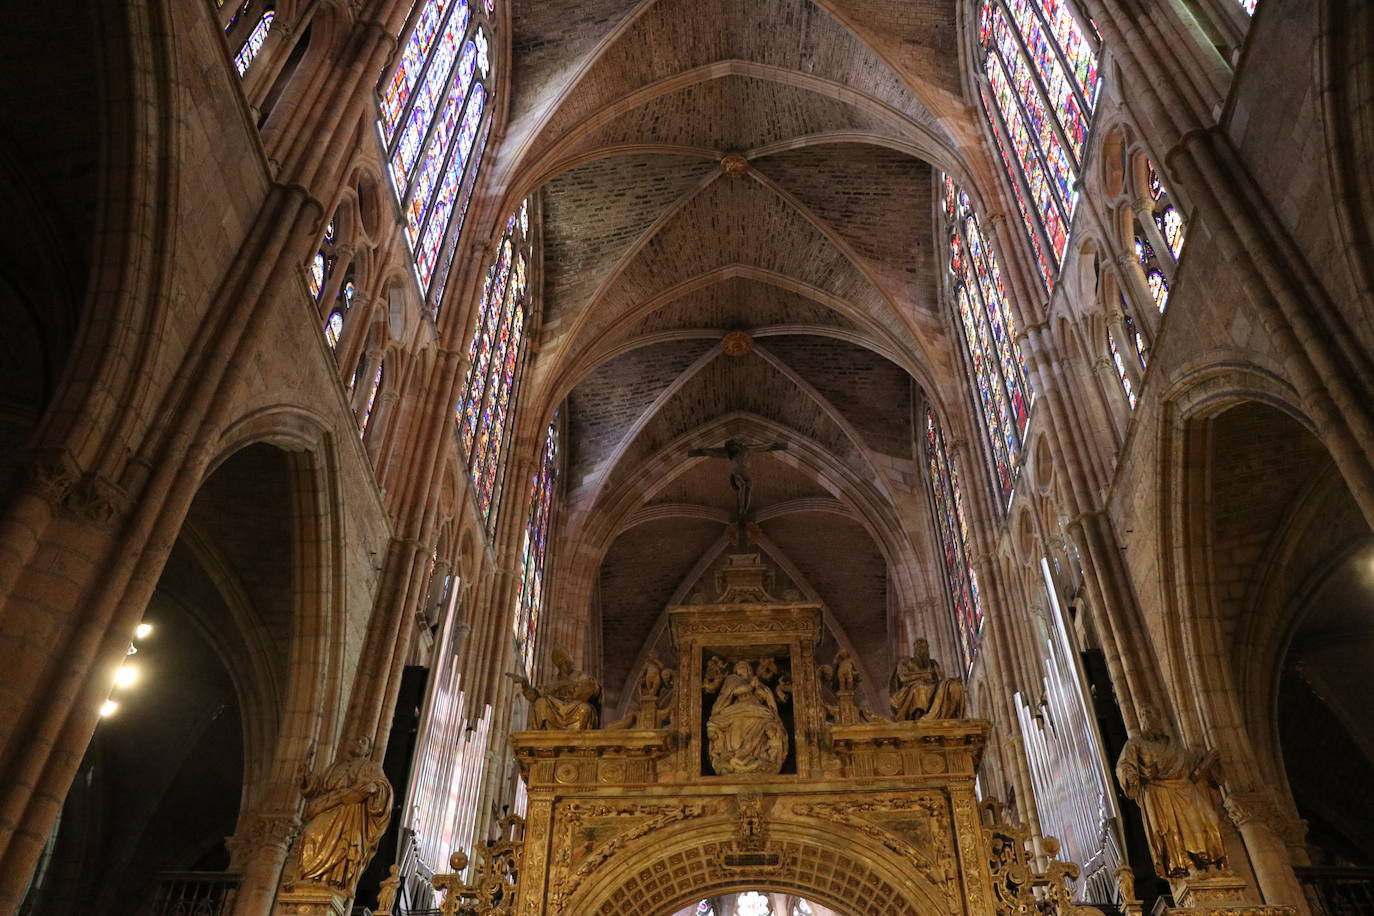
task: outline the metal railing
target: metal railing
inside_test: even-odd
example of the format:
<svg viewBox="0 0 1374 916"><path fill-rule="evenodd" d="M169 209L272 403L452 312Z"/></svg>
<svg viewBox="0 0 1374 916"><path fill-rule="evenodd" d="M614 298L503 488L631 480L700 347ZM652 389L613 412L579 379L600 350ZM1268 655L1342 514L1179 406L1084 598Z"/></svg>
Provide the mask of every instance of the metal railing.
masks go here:
<svg viewBox="0 0 1374 916"><path fill-rule="evenodd" d="M232 911L242 877L236 874L201 872L162 872L158 876L151 907L144 911L149 916L228 916Z"/></svg>
<svg viewBox="0 0 1374 916"><path fill-rule="evenodd" d="M1363 916L1374 913L1374 868L1345 868L1299 867L1295 871L1301 883L1314 916Z"/></svg>

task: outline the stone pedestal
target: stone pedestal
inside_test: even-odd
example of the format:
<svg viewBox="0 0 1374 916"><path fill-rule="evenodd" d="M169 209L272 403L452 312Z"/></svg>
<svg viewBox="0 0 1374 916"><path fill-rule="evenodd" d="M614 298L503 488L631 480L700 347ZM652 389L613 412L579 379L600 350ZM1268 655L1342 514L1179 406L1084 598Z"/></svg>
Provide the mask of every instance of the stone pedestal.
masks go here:
<svg viewBox="0 0 1374 916"><path fill-rule="evenodd" d="M1292 907L1254 904L1248 900L1248 882L1233 875L1217 875L1206 877L1195 877L1183 879L1176 885L1175 898L1178 905L1166 911L1173 916L1186 916L1205 913L1210 916L1294 916L1295 911Z"/></svg>
<svg viewBox="0 0 1374 916"><path fill-rule="evenodd" d="M348 897L342 892L326 886L310 883L298 883L283 887L277 898L273 916L348 916Z"/></svg>

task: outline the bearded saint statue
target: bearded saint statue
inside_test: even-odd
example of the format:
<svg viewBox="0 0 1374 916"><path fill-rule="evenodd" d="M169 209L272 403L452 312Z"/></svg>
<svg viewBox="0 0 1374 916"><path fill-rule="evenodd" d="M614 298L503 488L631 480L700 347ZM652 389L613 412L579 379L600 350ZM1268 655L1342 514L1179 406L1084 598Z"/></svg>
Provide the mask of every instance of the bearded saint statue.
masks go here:
<svg viewBox="0 0 1374 916"><path fill-rule="evenodd" d="M555 649L552 655L557 677L548 683L536 688L521 674L507 674L521 687L522 693L531 704L530 726L538 730L584 730L597 728L598 714L595 702L600 697L601 687L597 681L574 666L571 656L563 649Z"/></svg>
<svg viewBox="0 0 1374 916"><path fill-rule="evenodd" d="M335 761L318 777L306 770L302 773L301 786L306 802L300 845L299 876L301 880L321 883L351 894L363 870L372 857L390 819L393 790L380 765L371 759L372 739L360 735L354 742L349 757Z"/></svg>
<svg viewBox="0 0 1374 916"><path fill-rule="evenodd" d="M774 692L757 677L749 660L739 660L720 684L707 724L707 734L710 760L717 775L752 773L775 774L780 772L788 751L788 732L780 716Z"/></svg>
<svg viewBox="0 0 1374 916"><path fill-rule="evenodd" d="M1141 710L1140 732L1128 740L1117 762L1116 773L1124 793L1140 806L1157 874L1165 879L1185 877L1195 872L1217 871L1224 868L1226 857L1217 809L1204 782L1217 762L1216 753L1198 754L1170 738L1161 725L1158 710L1146 705Z"/></svg>
<svg viewBox="0 0 1374 916"><path fill-rule="evenodd" d="M963 684L956 678L945 678L940 663L930 656L928 640L918 638L915 643L915 655L899 659L891 677L889 689L891 706L895 721L959 718L963 716L966 696Z"/></svg>

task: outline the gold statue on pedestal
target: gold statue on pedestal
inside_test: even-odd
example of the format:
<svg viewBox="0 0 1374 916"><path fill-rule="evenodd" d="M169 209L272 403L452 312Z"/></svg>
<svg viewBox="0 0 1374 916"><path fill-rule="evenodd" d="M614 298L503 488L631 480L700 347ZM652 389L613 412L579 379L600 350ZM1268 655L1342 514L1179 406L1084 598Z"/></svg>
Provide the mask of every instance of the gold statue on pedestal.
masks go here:
<svg viewBox="0 0 1374 916"><path fill-rule="evenodd" d="M1218 760L1215 752L1198 755L1182 744L1171 739L1161 726L1158 711L1148 706L1142 708L1140 733L1128 740L1117 763L1116 773L1124 793L1140 805L1157 872L1163 878L1181 878L1200 872L1218 872L1225 868L1226 856L1220 829L1220 819L1204 783Z"/></svg>
<svg viewBox="0 0 1374 916"><path fill-rule="evenodd" d="M759 678L772 660L766 659L759 663L759 674L748 660L737 660L730 675L722 675L718 666L703 684L709 693L718 691L707 722L707 734L710 760L717 776L749 773L778 774L788 754L788 734L779 712L775 692Z"/></svg>
<svg viewBox="0 0 1374 916"><path fill-rule="evenodd" d="M899 659L890 681L890 698L893 715L896 722L923 719L951 719L963 717L966 697L964 686L958 679L944 677L941 664L930 656L928 640L918 638L915 643L916 655Z"/></svg>
<svg viewBox="0 0 1374 916"><path fill-rule="evenodd" d="M305 821L300 841L299 878L304 881L316 882L351 894L362 871L372 857L390 819L393 791L381 767L369 757L373 742L365 735L355 739L349 758L335 761L319 778L302 768L301 789L306 800Z"/></svg>
<svg viewBox="0 0 1374 916"><path fill-rule="evenodd" d="M584 730L597 728L598 712L595 704L601 693L601 686L594 678L575 668L571 656L563 649L554 649L552 656L557 675L554 680L540 687L535 687L521 674L506 674L519 685L524 696L532 704L529 727L539 730Z"/></svg>

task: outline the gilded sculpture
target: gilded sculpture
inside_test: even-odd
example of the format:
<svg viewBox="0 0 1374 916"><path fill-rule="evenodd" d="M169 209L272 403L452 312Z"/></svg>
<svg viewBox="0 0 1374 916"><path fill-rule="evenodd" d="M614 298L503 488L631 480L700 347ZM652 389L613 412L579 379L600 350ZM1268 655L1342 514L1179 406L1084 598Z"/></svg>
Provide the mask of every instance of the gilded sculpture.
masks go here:
<svg viewBox="0 0 1374 916"><path fill-rule="evenodd" d="M600 684L593 678L576 668L570 655L562 649L554 649L552 658L557 676L549 683L536 687L522 674L506 674L520 686L522 694L531 704L530 727L539 730L584 730L596 728L598 723L597 703L601 692Z"/></svg>
<svg viewBox="0 0 1374 916"><path fill-rule="evenodd" d="M349 758L336 761L318 777L309 772L308 764L302 768L300 784L306 803L299 855L299 878L351 893L362 871L372 857L390 819L393 790L380 765L371 759L372 740L365 735L355 739Z"/></svg>
<svg viewBox="0 0 1374 916"><path fill-rule="evenodd" d="M716 694L707 723L708 750L712 765L717 775L728 775L757 773L770 775L779 773L787 756L789 743L788 733L778 710L778 694L764 682L771 672L776 674L776 663L769 659L760 660L757 673L750 660L738 660L728 674L723 673L724 664L713 657L708 663L707 679L702 682L705 689ZM779 682L777 689L786 699L787 684Z"/></svg>
<svg viewBox="0 0 1374 916"><path fill-rule="evenodd" d="M893 715L897 721L961 718L964 714L966 694L963 684L956 678L946 678L939 662L930 656L928 640L918 638L915 643L915 655L900 658L892 674L889 688Z"/></svg>
<svg viewBox="0 0 1374 916"><path fill-rule="evenodd" d="M1116 773L1124 793L1140 806L1157 873L1164 878L1181 878L1197 873L1216 872L1225 868L1226 856L1220 829L1220 819L1205 782L1212 774L1217 761L1215 752L1199 754L1169 736L1162 727L1158 711L1149 706L1142 708L1140 731L1128 740L1117 762Z"/></svg>
<svg viewBox="0 0 1374 916"><path fill-rule="evenodd" d="M374 911L374 916L390 916L396 901L401 881L398 864L392 864L389 869L388 876L380 882L377 902L377 906Z"/></svg>

